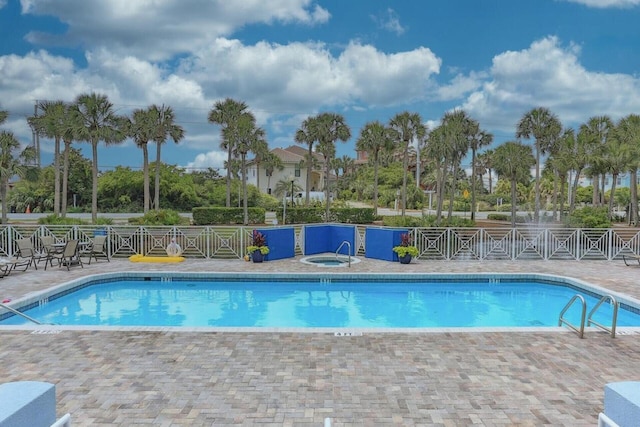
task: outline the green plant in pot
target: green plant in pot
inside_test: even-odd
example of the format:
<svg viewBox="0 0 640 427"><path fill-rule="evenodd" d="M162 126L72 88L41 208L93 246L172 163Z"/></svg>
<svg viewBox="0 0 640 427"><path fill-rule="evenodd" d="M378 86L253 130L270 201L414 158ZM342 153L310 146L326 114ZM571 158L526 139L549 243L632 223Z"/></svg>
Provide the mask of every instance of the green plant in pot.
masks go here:
<svg viewBox="0 0 640 427"><path fill-rule="evenodd" d="M254 230L252 237L252 245L247 247L247 252L251 257L254 262L262 262L264 258L269 252L269 248L266 243L266 237L261 233L257 230Z"/></svg>
<svg viewBox="0 0 640 427"><path fill-rule="evenodd" d="M409 233L403 233L400 237L401 239L400 244L392 248L393 251L397 253L400 263L406 264L410 263L412 257L416 257L419 253L418 248L412 245L411 237Z"/></svg>

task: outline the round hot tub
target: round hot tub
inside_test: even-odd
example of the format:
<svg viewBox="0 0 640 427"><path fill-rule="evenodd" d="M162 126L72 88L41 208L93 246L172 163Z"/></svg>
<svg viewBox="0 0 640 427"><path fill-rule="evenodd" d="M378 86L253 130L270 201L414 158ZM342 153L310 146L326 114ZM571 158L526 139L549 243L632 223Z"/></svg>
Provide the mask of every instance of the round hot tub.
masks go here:
<svg viewBox="0 0 640 427"><path fill-rule="evenodd" d="M305 264L314 265L320 267L327 267L331 268L340 267L345 267L349 266L349 256L345 255L327 254L317 254L302 258L300 261ZM355 264L362 261L354 256L351 256L350 259L351 264Z"/></svg>

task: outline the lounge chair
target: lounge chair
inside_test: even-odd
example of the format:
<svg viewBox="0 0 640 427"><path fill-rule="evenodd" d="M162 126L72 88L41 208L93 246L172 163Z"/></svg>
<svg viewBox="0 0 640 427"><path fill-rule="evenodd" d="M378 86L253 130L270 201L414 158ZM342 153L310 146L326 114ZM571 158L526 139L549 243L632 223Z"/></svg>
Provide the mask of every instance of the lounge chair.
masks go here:
<svg viewBox="0 0 640 427"><path fill-rule="evenodd" d="M62 252L65 246L56 245L55 238L52 236L42 236L40 239L40 243L42 247L43 252L46 253L45 262L45 270L48 263L49 263L53 266L54 255L58 254Z"/></svg>
<svg viewBox="0 0 640 427"><path fill-rule="evenodd" d="M89 259L89 264L91 264L91 259L94 258L97 262L99 257L105 258L109 263L110 261L109 255L107 251L107 236L99 235L93 238L92 243L86 250L82 252L82 255L88 255Z"/></svg>
<svg viewBox="0 0 640 427"><path fill-rule="evenodd" d="M65 245L63 251L59 253L52 254L51 265L53 265L53 259L58 260L58 267L65 265L69 271L72 265L79 265L83 268L83 264L78 252L78 240L69 240ZM47 267L47 264L45 264L45 271Z"/></svg>
<svg viewBox="0 0 640 427"><path fill-rule="evenodd" d="M31 238L24 238L16 240L16 242L18 249L16 256L16 260L30 260L27 264L27 268L32 264L37 271L37 263L44 259L46 260L48 256L46 252L37 250L34 246Z"/></svg>
<svg viewBox="0 0 640 427"><path fill-rule="evenodd" d="M31 258L16 258L0 258L0 278L9 275L13 271L20 269L24 272L30 266L32 262Z"/></svg>
<svg viewBox="0 0 640 427"><path fill-rule="evenodd" d="M640 266L640 255L632 254L624 254L622 255L625 265L629 266L633 264L634 263L630 264L627 262L627 258L632 259L637 261Z"/></svg>

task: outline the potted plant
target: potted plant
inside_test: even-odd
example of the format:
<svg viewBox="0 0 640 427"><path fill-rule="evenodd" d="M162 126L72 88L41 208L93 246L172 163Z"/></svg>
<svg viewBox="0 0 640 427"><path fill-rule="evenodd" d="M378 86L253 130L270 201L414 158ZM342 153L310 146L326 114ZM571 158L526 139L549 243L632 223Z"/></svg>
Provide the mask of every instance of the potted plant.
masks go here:
<svg viewBox="0 0 640 427"><path fill-rule="evenodd" d="M411 237L408 233L404 233L400 235L401 241L399 245L393 247L392 250L398 254L399 261L403 264L407 264L411 262L412 257L417 256L419 252L416 246L412 245Z"/></svg>
<svg viewBox="0 0 640 427"><path fill-rule="evenodd" d="M266 243L266 237L261 233L257 230L254 230L252 237L252 245L247 247L247 252L251 257L254 262L263 262L264 257L269 253L269 249Z"/></svg>

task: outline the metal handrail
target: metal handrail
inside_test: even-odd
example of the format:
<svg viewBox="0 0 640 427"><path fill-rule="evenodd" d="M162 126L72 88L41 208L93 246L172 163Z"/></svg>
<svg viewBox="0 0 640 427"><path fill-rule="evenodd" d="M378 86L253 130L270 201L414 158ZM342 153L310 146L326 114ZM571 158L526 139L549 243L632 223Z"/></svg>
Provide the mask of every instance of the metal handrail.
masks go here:
<svg viewBox="0 0 640 427"><path fill-rule="evenodd" d="M336 251L335 256L336 254L336 259L338 259L339 252L342 247L346 244L348 248L348 267L351 267L351 247L350 242L345 240L341 243Z"/></svg>
<svg viewBox="0 0 640 427"><path fill-rule="evenodd" d="M586 303L584 298L579 294L575 294L571 299L565 306L561 312L559 316L558 326L562 326L562 324L565 324L571 329L578 333L579 337L582 339L584 336L584 332L586 312ZM569 322L563 317L566 312L578 298L580 300L582 305L581 316L581 320L579 329L573 325Z"/></svg>
<svg viewBox="0 0 640 427"><path fill-rule="evenodd" d="M599 301L590 312L588 316L588 321L587 326L590 326L592 324L601 329L605 331L610 333L612 338L615 338L616 330L617 318L619 305L616 299L611 295L604 295ZM611 304L613 304L613 308L612 323L611 328L601 324L592 319L592 317L600 306L607 301L611 301Z"/></svg>
<svg viewBox="0 0 640 427"><path fill-rule="evenodd" d="M11 312L16 315L20 316L30 321L39 325L42 325L43 323L19 311L11 307L4 304L5 303L0 303L0 307L1 307Z"/></svg>

